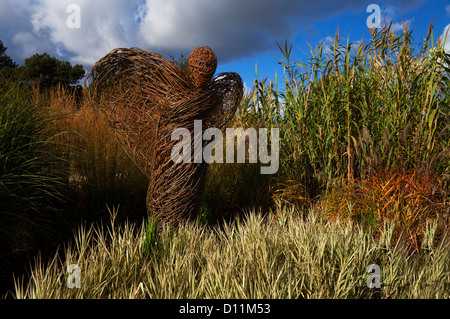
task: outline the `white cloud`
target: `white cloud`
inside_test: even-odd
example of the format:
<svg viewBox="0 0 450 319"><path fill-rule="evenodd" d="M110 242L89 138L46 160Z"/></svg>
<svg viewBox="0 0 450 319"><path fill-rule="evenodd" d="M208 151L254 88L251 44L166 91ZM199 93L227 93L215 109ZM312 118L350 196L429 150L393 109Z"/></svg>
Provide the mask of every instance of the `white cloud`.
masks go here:
<svg viewBox="0 0 450 319"><path fill-rule="evenodd" d="M334 51L335 41L335 37L329 36L325 37L327 38L322 39L323 50L323 54L326 55L332 55ZM345 54L346 50L345 46L347 45L346 39L341 39L339 43L338 44L338 50L343 54ZM362 42L362 40L358 40L360 41L355 41L351 42L351 50L353 51L357 51Z"/></svg>
<svg viewBox="0 0 450 319"><path fill-rule="evenodd" d="M450 54L450 24L448 24L444 29L443 34L444 38L446 35L446 41L444 45L444 48L446 52Z"/></svg>
<svg viewBox="0 0 450 319"><path fill-rule="evenodd" d="M326 38L322 40L323 46L323 53L326 55L331 55L333 52L334 44L335 46L334 40L336 39L332 38L334 37L328 36Z"/></svg>
<svg viewBox="0 0 450 319"><path fill-rule="evenodd" d="M52 50L52 45L49 43L44 43L37 37L33 33L24 31L20 31L15 34L13 38L13 42L21 47L21 50L24 57L29 57L35 53L41 51L45 52L46 51Z"/></svg>
<svg viewBox="0 0 450 319"><path fill-rule="evenodd" d="M382 19L382 20L386 20L385 19L389 21L393 19L396 14L397 16L397 9L393 6L389 6L383 6L381 11Z"/></svg>
<svg viewBox="0 0 450 319"><path fill-rule="evenodd" d="M446 11L447 16L450 16L450 4L448 5L447 5L445 9Z"/></svg>
<svg viewBox="0 0 450 319"><path fill-rule="evenodd" d="M138 1L80 0L76 1L42 0L35 6L35 11L31 17L33 27L36 34L45 33L49 33L49 39L52 43L62 45L64 49L72 53L71 62L92 65L97 60L114 48L127 46L139 42L136 35L137 23L134 18ZM79 6L81 19L80 28L70 28L67 24L67 20L70 16L72 12L67 12L67 6L72 3L76 3Z"/></svg>
<svg viewBox="0 0 450 319"><path fill-rule="evenodd" d="M395 32L402 32L404 29L404 24L406 25L408 29L409 29L412 24L413 20L412 19L408 19L408 20L401 22L397 22L392 24L392 30Z"/></svg>
<svg viewBox="0 0 450 319"><path fill-rule="evenodd" d="M244 96L246 96L250 94L252 92L253 88L253 83L252 86L249 86L247 82L245 82L243 83L244 89Z"/></svg>
<svg viewBox="0 0 450 319"><path fill-rule="evenodd" d="M400 13L398 8L397 8L393 6L389 5L387 6L383 6L381 10L381 17L382 23L384 23L388 24L392 22L391 30L395 32L402 32L403 30L403 24L405 24L408 28L412 25L413 19L409 19L405 21L398 22L394 22L397 18L401 17Z"/></svg>
<svg viewBox="0 0 450 319"><path fill-rule="evenodd" d="M0 34L14 60L19 63L32 54L45 52L88 67L111 50L118 47L138 47L166 55L189 54L194 47L200 45L209 45L219 57L219 63L224 63L273 48L275 41L282 42L287 38L292 38L303 28L310 29L317 22L338 14L343 11L362 12L370 1L344 0L330 2L326 0L316 0L312 2L308 0L188 0L6 0L0 0ZM66 23L69 16L67 6L71 4L79 5L81 12L81 28L70 29ZM406 0L392 1L403 8L411 3Z"/></svg>

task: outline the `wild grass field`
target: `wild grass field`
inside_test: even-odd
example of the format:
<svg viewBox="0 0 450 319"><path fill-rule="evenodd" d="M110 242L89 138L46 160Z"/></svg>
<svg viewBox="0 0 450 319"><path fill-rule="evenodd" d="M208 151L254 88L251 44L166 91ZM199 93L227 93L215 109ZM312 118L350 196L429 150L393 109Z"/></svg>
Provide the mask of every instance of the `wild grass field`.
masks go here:
<svg viewBox="0 0 450 319"><path fill-rule="evenodd" d="M322 44L312 47L308 58L297 62L288 43L280 45L280 61L285 71L283 80L256 79L252 91L245 95L233 121L233 127L280 128L280 169L275 175L260 175L259 164L210 164L198 222L173 226L165 224L147 215L145 204L148 180L122 149L108 125L86 94L80 97L68 88L58 87L45 92L5 80L0 83L0 271L1 296L8 298L450 298L450 242L448 230L450 207L450 132L449 55L445 52L442 39L434 39L432 29L416 44L410 29L398 35L388 25L373 33L373 39L358 44L345 42L338 33L333 46L326 47ZM366 285L370 275L367 269L372 264L379 265L381 288L370 288ZM78 264L81 288L68 288L69 264Z"/></svg>

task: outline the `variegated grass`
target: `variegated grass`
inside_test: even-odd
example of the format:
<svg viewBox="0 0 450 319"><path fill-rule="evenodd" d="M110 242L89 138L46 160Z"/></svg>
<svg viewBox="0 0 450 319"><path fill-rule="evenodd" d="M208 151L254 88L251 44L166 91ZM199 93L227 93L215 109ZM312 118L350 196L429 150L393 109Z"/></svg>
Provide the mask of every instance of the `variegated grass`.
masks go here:
<svg viewBox="0 0 450 319"><path fill-rule="evenodd" d="M64 260L56 258L48 266L39 261L32 268L30 282L23 282L17 277L15 290L10 294L16 298L448 298L450 251L448 233L437 241L434 235L436 224L431 222L427 224L419 254L411 255L403 241L393 237L394 225L385 222L380 235L376 238L353 222L344 223L325 221L320 207L312 211L306 217L297 215L293 209L283 207L266 216L256 212L250 212L239 220L212 228L195 224L182 224L176 229L166 225L160 225L157 236L151 234L152 249L148 249L149 234L144 223L140 226L127 225L119 227L114 225L114 210L109 228L81 228L76 234L74 244L66 248ZM378 264L381 270L381 289L371 289L367 287L368 272L367 267L371 264ZM69 275L66 270L69 264L77 264L81 269L80 288L68 288L66 281Z"/></svg>

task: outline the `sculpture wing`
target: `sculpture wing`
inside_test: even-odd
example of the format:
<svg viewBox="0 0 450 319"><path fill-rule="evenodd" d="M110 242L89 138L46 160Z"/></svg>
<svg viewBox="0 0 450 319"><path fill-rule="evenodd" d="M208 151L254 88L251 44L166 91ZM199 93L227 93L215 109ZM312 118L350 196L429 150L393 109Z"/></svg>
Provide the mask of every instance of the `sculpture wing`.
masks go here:
<svg viewBox="0 0 450 319"><path fill-rule="evenodd" d="M159 135L159 128L181 111L178 106L192 92L193 87L188 75L177 66L156 53L146 51L136 48L120 48L112 51L96 63L89 71L85 79L89 82L89 93L94 99L96 108L101 108L107 120L121 143L140 168L148 175L152 172L155 144Z"/></svg>
<svg viewBox="0 0 450 319"><path fill-rule="evenodd" d="M225 73L221 73L215 76L211 81L209 85L209 90L215 93L211 94L216 101L213 103L219 106L212 115L211 119L208 120L208 127L216 127L222 130L224 128L229 124L239 105L243 96L243 83L241 77L236 72L227 72Z"/></svg>

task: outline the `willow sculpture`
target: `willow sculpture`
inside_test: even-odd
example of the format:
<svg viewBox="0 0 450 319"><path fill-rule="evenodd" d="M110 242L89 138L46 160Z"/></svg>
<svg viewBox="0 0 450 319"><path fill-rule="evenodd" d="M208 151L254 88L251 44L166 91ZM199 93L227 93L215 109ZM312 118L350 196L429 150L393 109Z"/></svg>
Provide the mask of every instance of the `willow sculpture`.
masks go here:
<svg viewBox="0 0 450 319"><path fill-rule="evenodd" d="M171 157L171 150L178 141L171 139L172 132L178 128L187 128L193 137L194 127L194 120L202 120L203 131L209 127L224 128L235 112L243 94L243 84L239 74L231 72L219 74L213 78L217 65L216 56L209 47L200 47L193 50L188 59L189 75L176 65L157 54L136 48L120 48L112 51L96 63L89 71L86 78L90 83L89 87L95 100L95 104L102 110L120 142L139 167L149 178L149 186L147 196L147 207L149 214L155 215L165 220L176 222L182 219L196 219L205 182L207 163L195 163L192 156L190 163L175 163Z"/></svg>

